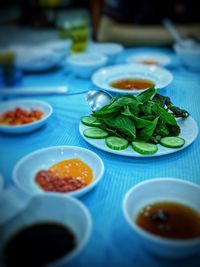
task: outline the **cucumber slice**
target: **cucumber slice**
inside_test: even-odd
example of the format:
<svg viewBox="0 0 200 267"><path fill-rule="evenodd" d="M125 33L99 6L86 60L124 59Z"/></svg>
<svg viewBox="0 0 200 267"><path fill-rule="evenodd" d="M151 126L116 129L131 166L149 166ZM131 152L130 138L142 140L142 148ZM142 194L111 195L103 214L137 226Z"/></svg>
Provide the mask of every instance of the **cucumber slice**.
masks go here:
<svg viewBox="0 0 200 267"><path fill-rule="evenodd" d="M110 148L114 150L122 150L127 148L129 144L127 140L126 139L114 136L109 136L111 137L107 137L105 140L106 145Z"/></svg>
<svg viewBox="0 0 200 267"><path fill-rule="evenodd" d="M85 137L96 139L101 139L105 138L109 135L108 132L105 131L99 128L95 128L95 127L93 128L89 128L84 130L83 133Z"/></svg>
<svg viewBox="0 0 200 267"><path fill-rule="evenodd" d="M81 122L84 124L88 126L95 126L93 127L101 125L101 122L96 119L95 117L89 116L84 116L82 117L81 118Z"/></svg>
<svg viewBox="0 0 200 267"><path fill-rule="evenodd" d="M157 146L157 145L149 143L136 141L133 141L131 144L133 149L137 152L141 154L147 155L154 154L156 153L158 149Z"/></svg>
<svg viewBox="0 0 200 267"><path fill-rule="evenodd" d="M185 140L183 138L171 136L167 136L169 137L165 137L161 138L160 143L162 145L169 148L178 148L182 147L185 143Z"/></svg>

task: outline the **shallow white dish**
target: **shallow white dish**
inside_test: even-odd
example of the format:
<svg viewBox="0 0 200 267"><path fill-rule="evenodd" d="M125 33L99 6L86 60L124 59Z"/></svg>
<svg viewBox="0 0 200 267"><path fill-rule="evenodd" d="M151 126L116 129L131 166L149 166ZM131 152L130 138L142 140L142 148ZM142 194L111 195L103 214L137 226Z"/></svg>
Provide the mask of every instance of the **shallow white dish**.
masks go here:
<svg viewBox="0 0 200 267"><path fill-rule="evenodd" d="M32 100L24 99L26 100L19 100L7 101L0 104L0 114L2 114L7 111L15 109L17 107L27 110L36 109L40 110L44 113L42 118L39 120L34 122L21 125L11 126L13 125L6 125L0 124L0 132L2 132L14 134L25 133L33 131L37 129L43 125L49 119L52 114L53 110L52 106L47 103L42 101Z"/></svg>
<svg viewBox="0 0 200 267"><path fill-rule="evenodd" d="M163 88L167 86L172 82L173 78L172 73L167 70L163 68L156 66L150 66L135 64L123 64L125 65L121 65L106 67L101 69L94 73L92 77L92 82L98 87L105 90L112 92L112 93L123 94L127 93L132 94L138 94L148 89L142 90L122 90L114 88L109 84L113 82L122 79L132 78L145 79L152 81L155 85L155 87L159 89Z"/></svg>
<svg viewBox="0 0 200 267"><path fill-rule="evenodd" d="M148 250L153 253L160 256L167 258L175 259L179 259L191 256L199 251L200 247L200 238L193 238L186 240L174 239L164 238L146 231L140 227L135 223L135 219L141 209L147 205L158 202L174 202L184 204L191 207L196 211L200 213L200 202L199 198L200 190L200 186L196 184L186 181L180 179L172 178L163 178L155 178L141 182L132 187L127 193L124 198L123 203L123 210L125 218L129 224L136 235L139 243Z"/></svg>
<svg viewBox="0 0 200 267"><path fill-rule="evenodd" d="M194 142L198 134L198 127L196 122L190 115L186 120L178 119L177 122L181 129L181 132L180 137L182 137L185 141L185 143L183 147L176 149L169 148L159 145L158 146L158 150L156 154L148 155L146 155L140 154L134 151L130 145L126 149L122 150L114 150L109 148L105 143L105 139L96 139L88 138L83 135L83 131L88 128L90 128L91 127L85 125L80 122L79 127L79 131L84 140L93 146L100 149L101 150L114 154L131 157L141 157L139 158L148 157L154 157L161 156L177 152L185 148Z"/></svg>
<svg viewBox="0 0 200 267"><path fill-rule="evenodd" d="M6 243L15 233L29 225L45 222L52 222L60 224L70 229L74 233L77 246L68 254L67 254L55 261L51 261L48 265L48 267L63 266L69 261L73 258L76 257L85 246L88 241L91 234L92 222L90 214L88 210L81 202L74 198L68 197L64 197L63 195L54 193L40 195L34 196L27 204L27 206L18 211L17 216L13 216L12 220L6 221L1 227L2 235L0 235L0 255L2 255L3 248ZM10 197L12 198L8 191L7 197L8 203ZM5 266L1 264L2 257L0 256L0 266ZM4 194L4 202L6 195L6 191ZM0 204L2 203L0 198ZM23 202L23 199L19 200ZM5 201L5 207L7 204ZM9 205L6 207L9 208Z"/></svg>
<svg viewBox="0 0 200 267"><path fill-rule="evenodd" d="M82 53L74 55L69 56L67 60L68 66L69 64L70 69L77 77L82 78L86 78L84 79L90 78L93 73L97 70L105 65L107 61L107 57L104 55L95 53L91 53L87 52L89 53Z"/></svg>
<svg viewBox="0 0 200 267"><path fill-rule="evenodd" d="M41 45L37 46L12 46L7 49L16 53L16 65L21 69L28 72L36 72L45 71L51 69L60 65L63 59L63 53L61 53L57 51L51 47L47 47L45 45Z"/></svg>
<svg viewBox="0 0 200 267"><path fill-rule="evenodd" d="M34 180L37 172L41 170L47 169L56 163L68 159L77 158L81 160L89 166L93 171L93 179L91 183L85 187L72 192L66 193L59 193L65 196L74 196L79 197L86 193L96 186L101 179L104 173L104 166L103 162L99 156L93 152L87 149L79 147L71 146L57 146L53 147L49 147L42 149L36 151L29 154L23 158L18 162L14 168L13 173L13 180L17 187L23 190L32 195L39 194L50 194L44 191L36 184Z"/></svg>
<svg viewBox="0 0 200 267"><path fill-rule="evenodd" d="M127 57L126 60L127 63L133 63L144 64L144 65L146 64L141 62L146 61L152 61L157 63L151 65L159 65L164 66L168 65L171 61L171 58L168 56L164 54L160 53L136 53L138 54L134 54Z"/></svg>

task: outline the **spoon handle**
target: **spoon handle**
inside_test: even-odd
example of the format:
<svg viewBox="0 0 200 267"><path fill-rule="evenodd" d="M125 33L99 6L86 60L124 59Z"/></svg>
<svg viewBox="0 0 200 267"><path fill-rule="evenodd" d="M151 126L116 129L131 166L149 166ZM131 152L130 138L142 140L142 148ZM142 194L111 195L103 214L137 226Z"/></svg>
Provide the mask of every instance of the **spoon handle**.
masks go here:
<svg viewBox="0 0 200 267"><path fill-rule="evenodd" d="M88 89L89 90L79 91L80 92L67 93L66 95L70 96L83 94L88 92L90 90Z"/></svg>
<svg viewBox="0 0 200 267"><path fill-rule="evenodd" d="M182 39L180 35L175 28L171 20L169 19L163 19L163 24L167 30L168 30L175 41L179 43L180 41L181 43Z"/></svg>
<svg viewBox="0 0 200 267"><path fill-rule="evenodd" d="M0 97L19 96L31 96L52 95L61 95L61 94L69 96L83 94L88 92L88 90L81 91L77 92L69 92L67 87L65 86L57 86L53 87L42 87L41 88L33 87L22 89L24 88L9 88L1 89L0 92Z"/></svg>

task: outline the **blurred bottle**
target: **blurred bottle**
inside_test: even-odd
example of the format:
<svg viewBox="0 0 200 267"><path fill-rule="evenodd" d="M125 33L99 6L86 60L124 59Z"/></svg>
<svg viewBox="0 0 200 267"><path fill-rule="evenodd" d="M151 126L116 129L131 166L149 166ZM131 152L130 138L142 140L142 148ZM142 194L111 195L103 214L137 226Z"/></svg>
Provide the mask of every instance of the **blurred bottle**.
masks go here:
<svg viewBox="0 0 200 267"><path fill-rule="evenodd" d="M16 66L16 56L14 52L10 51L0 51L0 65L2 76L3 85L6 86L12 86L16 85L21 78L21 73L17 67Z"/></svg>
<svg viewBox="0 0 200 267"><path fill-rule="evenodd" d="M72 48L72 53L78 53L86 51L89 39L89 26L87 20L83 19L78 19L74 21L71 26L71 30Z"/></svg>

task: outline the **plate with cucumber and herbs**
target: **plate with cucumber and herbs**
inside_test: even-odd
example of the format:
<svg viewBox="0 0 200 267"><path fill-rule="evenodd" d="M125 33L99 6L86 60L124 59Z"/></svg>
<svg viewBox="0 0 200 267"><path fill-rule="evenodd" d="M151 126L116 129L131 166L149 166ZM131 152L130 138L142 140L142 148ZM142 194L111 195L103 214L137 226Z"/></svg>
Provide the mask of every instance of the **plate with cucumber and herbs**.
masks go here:
<svg viewBox="0 0 200 267"><path fill-rule="evenodd" d="M88 115L81 117L79 128L81 136L90 144L104 151L120 155L134 157L147 157L167 155L183 149L190 145L196 138L198 134L198 128L197 124L187 111L176 106L172 103L169 97L158 94L156 88L151 88L135 96L136 95L126 95L113 97L111 103L105 106L98 111Z"/></svg>

